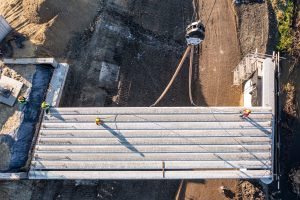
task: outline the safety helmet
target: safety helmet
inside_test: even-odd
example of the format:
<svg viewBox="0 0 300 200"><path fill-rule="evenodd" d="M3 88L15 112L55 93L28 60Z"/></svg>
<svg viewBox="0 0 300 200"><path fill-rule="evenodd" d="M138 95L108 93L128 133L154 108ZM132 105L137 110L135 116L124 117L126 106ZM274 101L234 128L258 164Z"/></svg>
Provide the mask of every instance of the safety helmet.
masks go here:
<svg viewBox="0 0 300 200"><path fill-rule="evenodd" d="M48 106L48 105L45 101L43 102L42 103L41 107L44 108Z"/></svg>
<svg viewBox="0 0 300 200"><path fill-rule="evenodd" d="M251 113L251 111L252 110L248 109L243 110L248 113Z"/></svg>
<svg viewBox="0 0 300 200"><path fill-rule="evenodd" d="M18 99L20 101L25 100L25 97L23 96L19 96Z"/></svg>

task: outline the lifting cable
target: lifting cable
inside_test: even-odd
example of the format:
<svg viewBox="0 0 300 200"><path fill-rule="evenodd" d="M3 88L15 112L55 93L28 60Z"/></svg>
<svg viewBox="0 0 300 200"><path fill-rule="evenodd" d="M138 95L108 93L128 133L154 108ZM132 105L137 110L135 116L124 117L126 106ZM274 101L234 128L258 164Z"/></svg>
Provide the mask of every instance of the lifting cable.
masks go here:
<svg viewBox="0 0 300 200"><path fill-rule="evenodd" d="M176 70L173 76L163 92L159 98L157 99L155 103L150 106L151 107L156 106L164 97L170 88L180 71L186 58L190 52L191 48L191 45L189 45L186 50Z"/></svg>
<svg viewBox="0 0 300 200"><path fill-rule="evenodd" d="M199 5L198 0L193 0L193 11L194 9L193 14L193 21L198 21L200 19L199 14L198 10L199 12Z"/></svg>
<svg viewBox="0 0 300 200"><path fill-rule="evenodd" d="M193 66L194 50L194 46L191 46L190 58L189 73L189 95L190 103L195 106L198 106L194 103L193 99L192 92L192 82Z"/></svg>
<svg viewBox="0 0 300 200"><path fill-rule="evenodd" d="M195 106L198 106L194 103L192 93L192 79L193 69L194 49L194 45L188 45L188 46L176 70L173 76L170 81L161 95L156 101L155 103L150 106L151 107L156 106L164 97L170 88L174 81L178 75L182 67L185 60L189 53L190 53L190 57L189 76L189 95L190 103ZM193 17L197 22L200 18L199 13L199 4L198 0L193 0ZM205 23L207 26L207 24L209 21L212 13L215 7L216 1L218 0L214 0L214 2L211 9L208 17Z"/></svg>

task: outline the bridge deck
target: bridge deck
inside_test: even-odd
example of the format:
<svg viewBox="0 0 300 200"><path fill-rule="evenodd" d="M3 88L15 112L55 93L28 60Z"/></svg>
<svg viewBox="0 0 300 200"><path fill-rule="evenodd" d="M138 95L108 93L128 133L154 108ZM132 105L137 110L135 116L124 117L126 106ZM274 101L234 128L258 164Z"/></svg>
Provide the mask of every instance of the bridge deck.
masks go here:
<svg viewBox="0 0 300 200"><path fill-rule="evenodd" d="M272 174L272 125L273 117L271 108L253 108L249 119L241 119L239 112L243 109L238 107L219 108L197 107L190 107L174 108L168 107L140 108L114 108L105 107L101 108L56 108L51 110L51 114L45 116L40 130L28 178L35 179L197 179L220 178L270 178ZM98 126L94 123L95 117L100 117L104 122L103 126Z"/></svg>

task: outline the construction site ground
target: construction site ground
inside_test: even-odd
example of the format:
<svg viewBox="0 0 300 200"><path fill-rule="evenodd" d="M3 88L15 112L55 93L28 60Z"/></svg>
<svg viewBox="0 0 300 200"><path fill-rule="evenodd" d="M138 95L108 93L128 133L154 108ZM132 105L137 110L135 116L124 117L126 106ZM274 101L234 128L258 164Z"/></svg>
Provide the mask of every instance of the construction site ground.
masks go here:
<svg viewBox="0 0 300 200"><path fill-rule="evenodd" d="M44 56L52 56L70 63L70 70L60 106L78 107L91 106L150 106L161 93L173 74L186 46L184 39L185 28L192 20L193 12L192 1L186 1L172 0L160 1L91 0L87 1L75 0L70 1L50 0L41 1L27 0L2 0L0 4L0 14L4 15L16 31L26 36L28 40L24 42L24 49L18 49L12 41L12 56L17 57ZM233 69L244 55L251 52L257 47L260 53L264 53L269 47L269 25L268 6L266 2L235 7L230 0L218 1L209 1L199 0L201 18L207 27L206 38L199 52L200 56L199 64L194 77L193 92L197 104L203 106L239 106L242 96L240 87L232 87ZM220 191L221 185L231 189L233 199L264 199L263 189L257 182L236 180L166 181L67 181L36 181L0 182L0 195L5 199L22 199L26 200L45 199L172 199L176 197L180 199L227 199ZM191 106L188 97L188 69L186 61L184 68L176 80L169 93L159 106ZM121 66L120 85L118 90L106 91L97 86L99 77L99 64L102 60ZM11 129L9 118L17 115L16 108L9 108L0 104L0 123L5 124L2 128L1 133L7 129ZM34 70L29 67L24 70L18 70L18 74L25 80L31 77ZM11 73L14 69L3 68ZM254 42L246 42L251 38Z"/></svg>
<svg viewBox="0 0 300 200"><path fill-rule="evenodd" d="M20 105L16 104L12 107L0 103L0 128L1 126L0 133L0 151L3 157L0 161L0 170L4 170L8 169L9 163L11 156L12 141L14 137L15 138L17 130L20 124L21 116L21 112ZM21 90L20 95L28 96L28 95L32 85L32 80L35 70L34 66L29 65L25 68L21 66L8 67L3 64L0 68L0 75L3 75L12 78L21 82L24 84Z"/></svg>

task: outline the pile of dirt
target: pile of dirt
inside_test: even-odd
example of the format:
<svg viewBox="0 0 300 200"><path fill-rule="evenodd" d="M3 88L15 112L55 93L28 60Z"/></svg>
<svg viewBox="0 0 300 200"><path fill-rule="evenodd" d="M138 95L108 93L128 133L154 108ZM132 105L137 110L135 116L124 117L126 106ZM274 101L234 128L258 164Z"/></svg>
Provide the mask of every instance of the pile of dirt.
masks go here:
<svg viewBox="0 0 300 200"><path fill-rule="evenodd" d="M259 185L257 186L248 181L242 181L239 186L241 191L240 191L239 195L241 195L236 199L243 199L264 200L265 198L265 196L263 192L262 193L262 189Z"/></svg>
<svg viewBox="0 0 300 200"><path fill-rule="evenodd" d="M284 92L286 93L286 97L284 105L284 109L283 109L285 113L286 113L292 117L296 118L298 114L297 109L297 107L296 102L297 104L296 97L296 91L295 86L291 83L287 83L284 88Z"/></svg>
<svg viewBox="0 0 300 200"><path fill-rule="evenodd" d="M27 56L37 55L41 56L45 55L59 57L65 57L64 52L70 39L77 33L82 31L89 26L89 24L98 12L100 0L88 0L90 1L74 0L63 1L57 0L1 0L0 10L0 14L3 15L13 28L16 31L26 36L30 42L27 42L25 46L35 48L29 48L32 52L25 54L23 52L22 56Z"/></svg>
<svg viewBox="0 0 300 200"><path fill-rule="evenodd" d="M45 1L43 0L23 0L22 2L23 12L24 13L22 13L25 18L28 19L29 23L33 23L40 24L41 22L40 17L38 11L39 11L41 7L41 3ZM43 23L47 22L48 21L44 21Z"/></svg>
<svg viewBox="0 0 300 200"><path fill-rule="evenodd" d="M2 0L0 7L0 14L4 16L14 30L6 39L9 40L14 37L15 34L18 33L25 36L29 40L25 42L25 46L18 54L19 49L13 49L13 56L15 57L19 56L26 57L31 57L35 55L36 46L44 43L45 37L44 32L46 31L47 27L51 26L52 22L49 22L44 24L34 23L38 21L36 17L30 16L26 16L26 10L30 9L29 6L33 6L31 3L30 5L24 4L22 0Z"/></svg>
<svg viewBox="0 0 300 200"><path fill-rule="evenodd" d="M236 12L236 16L238 33L241 51L243 57L249 53L254 53L257 49L259 53L265 53L267 50L267 46L270 40L269 35L270 28L269 24L270 22L269 18L268 1L262 1L261 3L241 4L236 4L235 8Z"/></svg>
<svg viewBox="0 0 300 200"><path fill-rule="evenodd" d="M295 14L293 25L293 37L292 50L290 53L292 58L291 60L293 61L289 69L289 72L292 73L293 73L294 69L299 66L300 58L300 5L300 0L298 0L296 5L297 5L294 12Z"/></svg>

